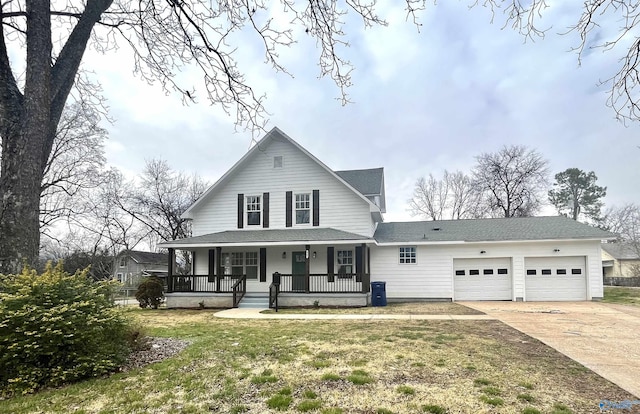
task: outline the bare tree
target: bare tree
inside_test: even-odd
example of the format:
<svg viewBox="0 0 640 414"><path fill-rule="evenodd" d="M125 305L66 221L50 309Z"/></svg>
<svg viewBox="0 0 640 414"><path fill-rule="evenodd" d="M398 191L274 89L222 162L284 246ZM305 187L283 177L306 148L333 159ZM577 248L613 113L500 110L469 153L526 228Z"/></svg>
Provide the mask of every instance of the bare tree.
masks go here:
<svg viewBox="0 0 640 414"><path fill-rule="evenodd" d="M413 216L421 216L431 220L454 219L476 218L483 216L480 203L481 195L476 189L470 177L459 171L452 173L445 170L442 179L437 179L431 173L427 179L421 177L417 180L414 190L413 198L409 202L409 208Z"/></svg>
<svg viewBox="0 0 640 414"><path fill-rule="evenodd" d="M521 217L534 215L539 209L548 185L548 162L536 151L523 146L504 146L498 153L484 153L477 157L477 163L473 170L474 183L483 193L486 206L493 216L508 217Z"/></svg>
<svg viewBox="0 0 640 414"><path fill-rule="evenodd" d="M213 3L196 0L138 2L127 0L97 0L58 2L35 0L12 0L0 3L0 134L3 154L0 167L0 273L17 272L24 261L36 263L40 241L39 200L46 163L51 154L56 131L71 89L76 81L85 50L90 45L96 50L106 53L118 47L117 40L131 48L135 71L148 82L160 82L163 88L181 93L186 101L196 100L196 90L182 83L176 76L182 65L196 66L202 73L202 95L228 112L234 112L238 125L254 128L263 127L263 101L246 82L234 58L236 32L253 33L263 46L267 62L277 71L286 71L279 60L278 51L295 43L297 33L316 38L320 49L319 64L321 75L331 77L339 87L343 101L347 100L346 89L351 83L351 65L338 54L345 44L343 28L345 13L353 12L360 17L365 26L385 24L374 12L374 3L356 1L336 2L299 2L281 0L279 5L257 1L229 3ZM9 59L8 42L16 42L26 51L24 63ZM275 8L288 16L283 26L270 16ZM23 79L18 80L21 68L25 68Z"/></svg>
<svg viewBox="0 0 640 414"><path fill-rule="evenodd" d="M601 227L618 235L618 242L630 245L640 257L640 205L633 203L629 203L621 206L612 206L605 211L602 221Z"/></svg>
<svg viewBox="0 0 640 414"><path fill-rule="evenodd" d="M105 181L103 171L105 164L104 150L103 145L107 135L106 131L98 125L101 118L94 105L77 102L66 107L58 127L49 158L45 166L43 181L41 186L40 209L41 233L47 234L49 227L64 218L69 219L71 215L83 214L85 205L82 199L88 197L88 190L94 189Z"/></svg>

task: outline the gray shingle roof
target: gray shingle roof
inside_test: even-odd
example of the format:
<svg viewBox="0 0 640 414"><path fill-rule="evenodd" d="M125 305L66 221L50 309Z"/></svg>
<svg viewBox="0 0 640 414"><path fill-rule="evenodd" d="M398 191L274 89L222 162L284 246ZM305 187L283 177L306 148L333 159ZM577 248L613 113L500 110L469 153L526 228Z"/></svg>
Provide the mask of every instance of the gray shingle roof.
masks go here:
<svg viewBox="0 0 640 414"><path fill-rule="evenodd" d="M316 228L314 229L283 229L261 230L250 230L228 231L214 233L162 243L165 245L180 245L242 243L296 242L331 241L342 240L346 241L353 240L372 240L371 238L356 234L330 228Z"/></svg>
<svg viewBox="0 0 640 414"><path fill-rule="evenodd" d="M602 249L616 259L621 260L636 260L640 259L639 251L632 246L622 243L602 243Z"/></svg>
<svg viewBox="0 0 640 414"><path fill-rule="evenodd" d="M375 169L353 170L335 171L335 173L363 195L381 195L384 171L384 168L373 168Z"/></svg>
<svg viewBox="0 0 640 414"><path fill-rule="evenodd" d="M143 264L166 264L168 261L168 255L163 253L159 253L140 251L130 250L120 252L119 256L126 255L130 257L138 263Z"/></svg>
<svg viewBox="0 0 640 414"><path fill-rule="evenodd" d="M407 242L467 241L465 242L488 241L545 240L564 239L605 239L615 237L614 234L575 221L565 217L529 217L525 218L507 218L464 220L422 221L414 222L380 223L373 237L380 243Z"/></svg>

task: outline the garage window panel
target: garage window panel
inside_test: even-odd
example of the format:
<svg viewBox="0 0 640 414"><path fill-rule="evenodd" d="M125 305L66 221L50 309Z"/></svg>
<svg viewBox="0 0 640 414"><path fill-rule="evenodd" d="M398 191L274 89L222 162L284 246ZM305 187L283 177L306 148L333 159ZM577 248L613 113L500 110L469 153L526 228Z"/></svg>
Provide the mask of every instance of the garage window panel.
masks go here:
<svg viewBox="0 0 640 414"><path fill-rule="evenodd" d="M484 275L493 275L494 272L493 269L484 269L483 272Z"/></svg>
<svg viewBox="0 0 640 414"><path fill-rule="evenodd" d="M526 274L529 275L536 275L537 273L535 269L527 269Z"/></svg>
<svg viewBox="0 0 640 414"><path fill-rule="evenodd" d="M550 275L552 274L551 269L542 269L541 274L544 275Z"/></svg>
<svg viewBox="0 0 640 414"><path fill-rule="evenodd" d="M575 268L571 270L571 274L574 275L578 275L582 274L582 269L578 268Z"/></svg>
<svg viewBox="0 0 640 414"><path fill-rule="evenodd" d="M498 274L502 275L504 274L508 274L508 269L504 268L500 268L499 270L498 268Z"/></svg>
<svg viewBox="0 0 640 414"><path fill-rule="evenodd" d="M469 275L480 275L479 270L475 269L471 269L473 270L469 270Z"/></svg>
<svg viewBox="0 0 640 414"><path fill-rule="evenodd" d="M557 269L556 272L557 275L566 275L567 273L566 269Z"/></svg>
<svg viewBox="0 0 640 414"><path fill-rule="evenodd" d="M465 274L465 270L456 270L455 273L458 276L464 276Z"/></svg>

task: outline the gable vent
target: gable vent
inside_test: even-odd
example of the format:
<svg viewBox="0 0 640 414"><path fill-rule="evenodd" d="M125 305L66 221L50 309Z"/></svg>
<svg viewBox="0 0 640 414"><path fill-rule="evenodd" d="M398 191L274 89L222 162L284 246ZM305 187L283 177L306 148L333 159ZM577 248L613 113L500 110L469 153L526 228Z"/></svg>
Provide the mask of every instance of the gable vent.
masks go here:
<svg viewBox="0 0 640 414"><path fill-rule="evenodd" d="M431 230L435 231L439 231L442 229L438 227L435 227Z"/></svg>

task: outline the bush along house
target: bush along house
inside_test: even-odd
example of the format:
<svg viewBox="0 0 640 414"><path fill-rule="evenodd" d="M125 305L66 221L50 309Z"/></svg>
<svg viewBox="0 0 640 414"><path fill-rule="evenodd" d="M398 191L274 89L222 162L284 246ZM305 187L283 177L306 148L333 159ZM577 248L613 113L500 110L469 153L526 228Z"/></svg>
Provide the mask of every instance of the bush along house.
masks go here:
<svg viewBox="0 0 640 414"><path fill-rule="evenodd" d="M161 246L169 249L168 307L196 307L201 303L208 307L228 307L252 304L263 307L276 302L281 306L365 306L371 302L370 281L384 281L388 300L508 300L512 301L595 300L603 297L600 240L612 239L614 235L564 217L542 217L384 223L385 189L383 168L341 171L333 171L279 129L273 128L182 215L192 221L193 237L165 242ZM174 275L176 249L193 252L193 275Z"/></svg>

